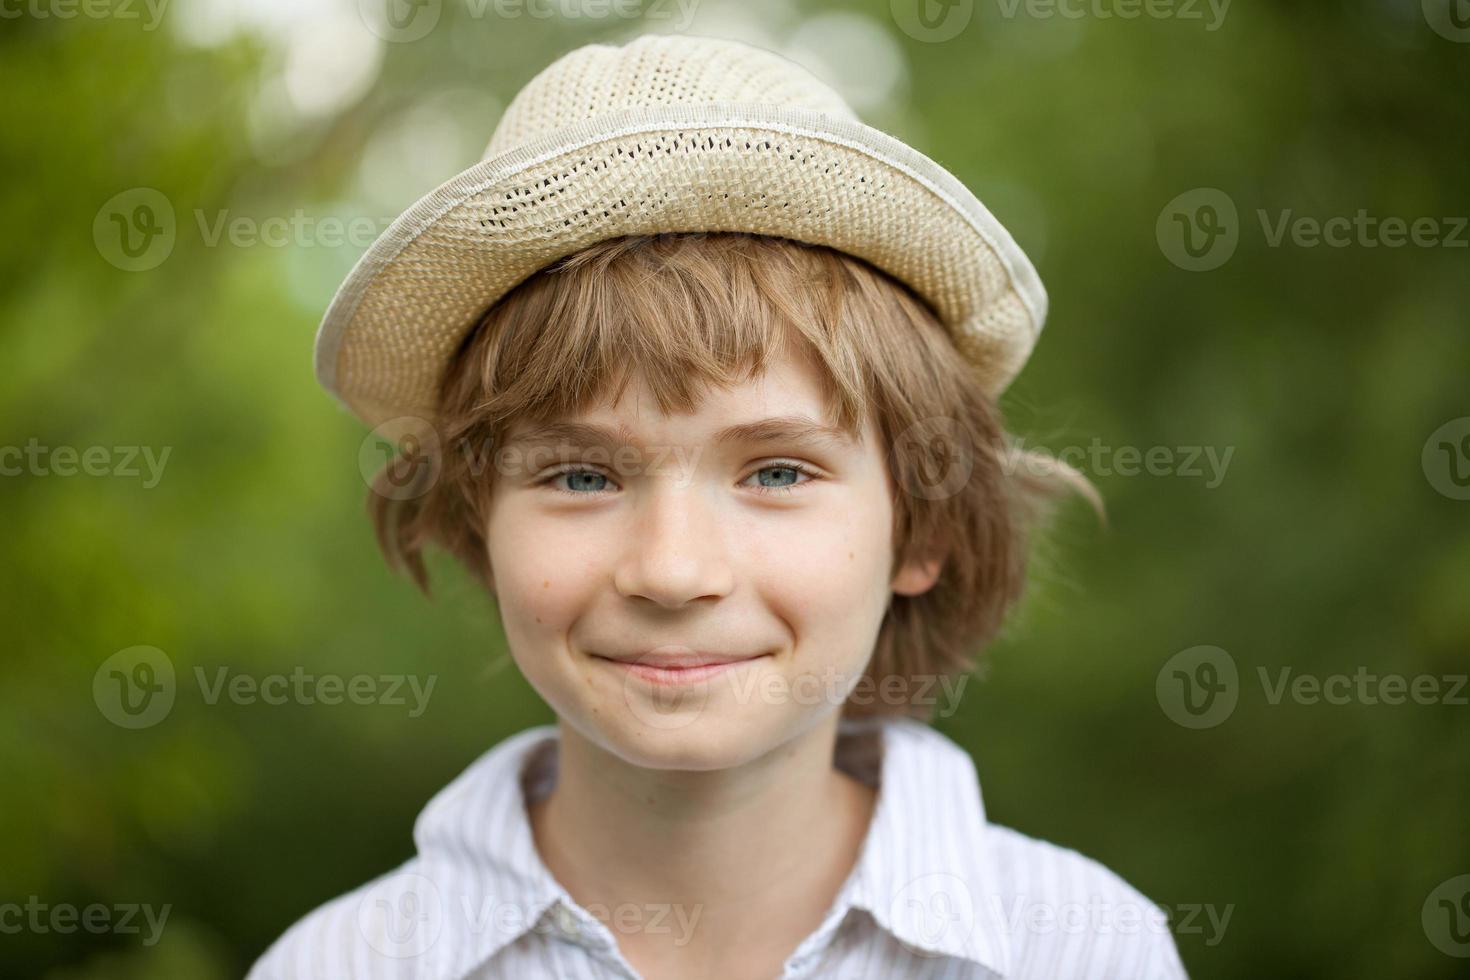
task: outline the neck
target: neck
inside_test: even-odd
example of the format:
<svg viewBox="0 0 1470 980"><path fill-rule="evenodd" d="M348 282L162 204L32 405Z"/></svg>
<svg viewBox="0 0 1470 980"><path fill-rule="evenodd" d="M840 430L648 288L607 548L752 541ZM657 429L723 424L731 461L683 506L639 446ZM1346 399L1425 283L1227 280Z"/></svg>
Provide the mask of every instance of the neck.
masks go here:
<svg viewBox="0 0 1470 980"><path fill-rule="evenodd" d="M631 766L561 722L557 783L547 798L531 805L530 816L537 847L549 870L583 908L668 908L673 935L612 930L632 960L635 950L647 961L671 962L680 920L690 925L683 952L686 959L714 958L759 944L778 962L818 926L856 861L872 815L876 793L833 766L838 720L835 716L742 766L714 771L657 770Z"/></svg>

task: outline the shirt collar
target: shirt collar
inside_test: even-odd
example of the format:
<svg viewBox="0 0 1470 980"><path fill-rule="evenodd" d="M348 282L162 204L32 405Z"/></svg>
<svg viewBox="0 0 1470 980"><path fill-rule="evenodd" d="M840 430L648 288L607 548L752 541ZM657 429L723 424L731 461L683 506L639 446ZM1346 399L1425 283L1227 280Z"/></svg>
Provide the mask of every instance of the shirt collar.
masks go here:
<svg viewBox="0 0 1470 980"><path fill-rule="evenodd" d="M878 925L918 955L944 955L970 960L1002 978L1009 970L1009 946L993 902L985 900L996 879L988 864L984 812L973 762L962 748L926 723L907 718L842 719L837 749L838 765L851 770L874 769L882 774L876 808L858 860L816 936L836 927L853 907L867 911ZM434 797L420 814L414 829L419 874L431 880L445 909L434 958L455 976L467 972L528 931L567 928L569 919L581 926L582 941L605 946L606 936L548 871L536 849L525 805L526 792L543 793L555 776L556 725L529 728L497 744Z"/></svg>
<svg viewBox="0 0 1470 980"><path fill-rule="evenodd" d="M985 816L974 764L966 751L942 733L923 722L907 718L843 721L843 734L871 727L882 733L881 785L877 805L859 860L834 905L864 908L880 926L920 955L947 955L977 963L999 978L1009 971L1009 945L996 903L986 899L997 878L989 866Z"/></svg>

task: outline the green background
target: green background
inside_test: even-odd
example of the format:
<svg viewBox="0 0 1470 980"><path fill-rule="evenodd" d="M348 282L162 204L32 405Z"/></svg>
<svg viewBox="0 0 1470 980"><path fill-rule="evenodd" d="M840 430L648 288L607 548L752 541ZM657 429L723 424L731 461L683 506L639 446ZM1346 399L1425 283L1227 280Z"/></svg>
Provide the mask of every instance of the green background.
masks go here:
<svg viewBox="0 0 1470 980"><path fill-rule="evenodd" d="M970 19L945 41L903 31L902 3L700 2L690 30L759 39L811 64L850 97L866 120L915 144L974 188L1035 259L1053 300L1046 334L1004 406L1028 446L1233 449L1224 480L1090 469L1110 508L1107 529L1070 505L1040 549L1030 599L942 729L974 752L991 818L1095 856L1165 907L1230 910L1223 937L1181 929L1177 941L1193 976L1451 977L1465 965L1434 945L1420 914L1438 884L1470 870L1470 706L1272 701L1257 673L1463 676L1470 660L1470 505L1422 453L1432 432L1470 413L1470 249L1354 240L1341 247L1272 241L1259 216L1436 218L1441 238L1469 211L1470 45L1436 33L1418 0L1231 4L1223 18L1102 16L1122 9L1104 1L1076 19L990 0L952 8ZM1 25L0 446L169 448L163 478L25 473L0 477L0 608L6 651L0 694L0 902L169 904L161 942L117 934L0 933L0 974L57 978L232 978L302 913L408 858L412 819L431 794L502 737L552 717L509 662L491 605L442 558L433 602L382 566L365 517L359 455L366 432L314 384L310 351L318 317L363 244L327 244L316 221L360 217L374 228L477 158L508 98L551 59L579 44L677 27L667 19L509 17L449 0L424 39L386 43L366 31L354 3L172 2L159 20L56 15L57 6L5 4ZM428 711L412 719L404 706L206 703L193 673L288 674L436 675ZM139 731L112 725L91 694L102 661L136 644L160 648L178 671L178 698L165 720ZM1155 685L1170 656L1202 644L1224 648L1239 668L1238 706L1221 724L1196 731L1170 721ZM1212 271L1180 269L1155 228L1176 195L1218 188L1238 208L1236 251ZM122 269L107 202L133 187L157 190L175 213L173 250L151 269ZM211 236L219 221L297 216L305 228L278 244Z"/></svg>

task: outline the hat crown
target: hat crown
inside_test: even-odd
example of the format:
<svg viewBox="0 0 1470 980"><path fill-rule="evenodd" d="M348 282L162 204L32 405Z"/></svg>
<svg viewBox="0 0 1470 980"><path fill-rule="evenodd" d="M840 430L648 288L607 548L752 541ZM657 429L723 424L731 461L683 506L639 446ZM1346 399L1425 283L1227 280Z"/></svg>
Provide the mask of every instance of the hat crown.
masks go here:
<svg viewBox="0 0 1470 980"><path fill-rule="evenodd" d="M798 64L769 50L725 39L684 35L645 35L623 46L592 44L572 50L539 73L515 96L496 128L484 155L486 160L565 127L616 111L644 107L730 102L801 107L856 122L857 116L837 93Z"/></svg>

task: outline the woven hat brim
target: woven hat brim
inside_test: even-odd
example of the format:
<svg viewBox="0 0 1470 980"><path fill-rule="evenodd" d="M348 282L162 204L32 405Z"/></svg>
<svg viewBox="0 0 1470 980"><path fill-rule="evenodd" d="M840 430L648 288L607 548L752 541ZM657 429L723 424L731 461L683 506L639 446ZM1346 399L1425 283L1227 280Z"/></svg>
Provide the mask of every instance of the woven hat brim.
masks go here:
<svg viewBox="0 0 1470 980"><path fill-rule="evenodd" d="M404 415L433 417L441 372L465 335L493 303L544 266L599 241L626 235L734 231L771 235L831 247L866 260L913 288L932 305L989 394L998 395L1024 364L1046 318L1047 296L1035 269L1010 234L958 179L924 155L873 127L810 110L762 104L721 103L630 109L590 119L473 166L422 198L394 221L361 258L331 301L315 340L315 372L322 386L371 426Z"/></svg>

